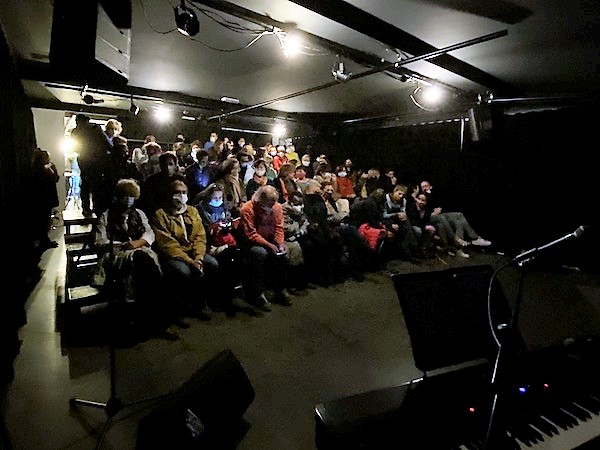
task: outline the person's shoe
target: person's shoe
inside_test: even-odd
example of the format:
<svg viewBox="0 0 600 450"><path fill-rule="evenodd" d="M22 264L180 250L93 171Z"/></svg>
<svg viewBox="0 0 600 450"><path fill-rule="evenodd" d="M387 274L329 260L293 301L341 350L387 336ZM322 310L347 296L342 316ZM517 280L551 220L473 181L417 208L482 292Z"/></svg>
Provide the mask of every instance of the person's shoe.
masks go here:
<svg viewBox="0 0 600 450"><path fill-rule="evenodd" d="M169 341L176 341L180 339L180 338L177 334L170 332L166 330L163 330L156 332L151 335L153 338L162 339Z"/></svg>
<svg viewBox="0 0 600 450"><path fill-rule="evenodd" d="M456 252L456 256L463 258L470 258L470 255L463 250L461 249L460 249Z"/></svg>
<svg viewBox="0 0 600 450"><path fill-rule="evenodd" d="M271 304L267 299L264 294L261 294L258 298L254 300L252 304L259 310L262 311L266 312L270 312L272 311Z"/></svg>
<svg viewBox="0 0 600 450"><path fill-rule="evenodd" d="M210 310L207 306L205 306L199 310L196 315L197 318L203 321L210 321L212 318L212 314Z"/></svg>
<svg viewBox="0 0 600 450"><path fill-rule="evenodd" d="M465 247L469 245L469 243L463 239L459 238L460 237L455 237L455 242L460 246Z"/></svg>
<svg viewBox="0 0 600 450"><path fill-rule="evenodd" d="M179 318L177 318L173 320L173 325L174 325L182 329L186 329L190 327L191 325L183 320Z"/></svg>
<svg viewBox="0 0 600 450"><path fill-rule="evenodd" d="M281 291L276 292L273 298L273 301L283 306L292 306L293 304L290 293L286 289L282 289Z"/></svg>
<svg viewBox="0 0 600 450"><path fill-rule="evenodd" d="M455 257L457 254L457 252L453 249L449 249L447 252L448 256Z"/></svg>
<svg viewBox="0 0 600 450"><path fill-rule="evenodd" d="M472 245L479 246L489 246L492 244L491 241L486 240L480 237L477 238L477 239L471 242Z"/></svg>
<svg viewBox="0 0 600 450"><path fill-rule="evenodd" d="M361 272L357 271L357 272L352 273L351 278L356 281L359 282L364 282L365 280L364 274Z"/></svg>

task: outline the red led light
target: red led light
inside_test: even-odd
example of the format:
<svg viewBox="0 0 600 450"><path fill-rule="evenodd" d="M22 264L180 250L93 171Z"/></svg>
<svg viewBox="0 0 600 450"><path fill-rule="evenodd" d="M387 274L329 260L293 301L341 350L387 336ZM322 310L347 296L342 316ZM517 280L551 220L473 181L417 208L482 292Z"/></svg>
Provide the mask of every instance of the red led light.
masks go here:
<svg viewBox="0 0 600 450"><path fill-rule="evenodd" d="M473 407L469 407L468 411L471 413L474 413L475 412L475 408Z"/></svg>

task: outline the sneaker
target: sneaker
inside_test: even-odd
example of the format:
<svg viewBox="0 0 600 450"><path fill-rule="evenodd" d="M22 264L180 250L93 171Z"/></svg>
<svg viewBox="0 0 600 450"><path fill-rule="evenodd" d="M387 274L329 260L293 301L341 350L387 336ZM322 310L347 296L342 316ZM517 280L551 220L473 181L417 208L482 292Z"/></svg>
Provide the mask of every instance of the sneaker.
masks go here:
<svg viewBox="0 0 600 450"><path fill-rule="evenodd" d="M196 317L199 319L203 321L209 321L212 319L212 315L210 309L205 306L197 312Z"/></svg>
<svg viewBox="0 0 600 450"><path fill-rule="evenodd" d="M460 237L455 237L455 242L459 245L463 247L465 247L469 245L469 243L463 239L459 238Z"/></svg>
<svg viewBox="0 0 600 450"><path fill-rule="evenodd" d="M463 250L461 249L460 249L456 251L456 256L463 258L470 258L470 255Z"/></svg>
<svg viewBox="0 0 600 450"><path fill-rule="evenodd" d="M293 302L292 301L289 292L285 289L284 289L276 293L275 294L273 300L277 303L283 306L292 306Z"/></svg>
<svg viewBox="0 0 600 450"><path fill-rule="evenodd" d="M181 318L177 318L173 320L173 325L182 329L186 329L190 327L190 324L186 322L182 319Z"/></svg>
<svg viewBox="0 0 600 450"><path fill-rule="evenodd" d="M455 257L457 254L455 250L451 249L447 251L448 256Z"/></svg>
<svg viewBox="0 0 600 450"><path fill-rule="evenodd" d="M480 237L477 238L477 239L471 242L472 245L479 246L489 246L491 245L491 241L486 240Z"/></svg>
<svg viewBox="0 0 600 450"><path fill-rule="evenodd" d="M257 299L252 302L252 305L256 307L258 310L266 312L270 312L272 311L271 304L267 299L264 294L261 294Z"/></svg>

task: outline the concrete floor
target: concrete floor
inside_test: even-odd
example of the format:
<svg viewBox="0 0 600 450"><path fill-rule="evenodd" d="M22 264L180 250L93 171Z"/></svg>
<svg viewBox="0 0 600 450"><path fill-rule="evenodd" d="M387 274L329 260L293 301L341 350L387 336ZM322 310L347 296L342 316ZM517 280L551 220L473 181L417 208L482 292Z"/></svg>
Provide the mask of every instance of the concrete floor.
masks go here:
<svg viewBox="0 0 600 450"><path fill-rule="evenodd" d="M292 307L276 306L262 318L240 313L233 319L218 312L210 323L191 319L191 328L176 331L182 339L174 342L155 339L116 350L116 396L125 404L175 391L195 374L202 364L224 349L231 349L245 370L257 395L243 416L250 426L237 448L241 450L308 450L314 448L314 406L318 403L374 389L397 385L423 375L414 365L409 337L390 273L438 270L457 265L495 264L502 258L495 254L472 252L472 259L447 258L446 262L432 260L418 266L405 262L391 262L385 271L367 275L364 282L349 281L331 288L310 290L306 296L296 296ZM43 276L26 304L28 322L19 332L24 345L14 364L16 376L2 397L6 423L14 449L93 449L108 418L104 409L85 406L70 408L71 397L107 402L110 395L110 352L107 346L65 346L61 344L61 334L56 329L56 284L65 268L64 243L59 248L48 250L42 257ZM124 408L111 420L102 448L135 449L138 422L155 407L157 403L148 402Z"/></svg>

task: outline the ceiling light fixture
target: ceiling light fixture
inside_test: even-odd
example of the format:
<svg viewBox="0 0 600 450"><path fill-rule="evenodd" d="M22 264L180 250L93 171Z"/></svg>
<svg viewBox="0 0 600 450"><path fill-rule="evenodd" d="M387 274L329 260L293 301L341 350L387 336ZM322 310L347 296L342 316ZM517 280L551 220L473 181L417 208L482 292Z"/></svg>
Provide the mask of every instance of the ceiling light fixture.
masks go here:
<svg viewBox="0 0 600 450"><path fill-rule="evenodd" d="M240 100L236 98L228 97L224 96L220 99L222 102L234 104L239 104L240 102Z"/></svg>
<svg viewBox="0 0 600 450"><path fill-rule="evenodd" d="M345 66L339 55L336 55L336 60L333 66L332 70L332 74L335 80L341 82L345 82L350 78L352 74L345 71Z"/></svg>
<svg viewBox="0 0 600 450"><path fill-rule="evenodd" d="M129 111L132 115L137 116L140 111L140 107L134 103L133 96L131 96L131 102L130 106Z"/></svg>
<svg viewBox="0 0 600 450"><path fill-rule="evenodd" d="M84 102L85 103L89 105L93 104L102 103L105 101L102 99L95 99L92 95L87 93L89 86L85 84L81 92L81 97Z"/></svg>
<svg viewBox="0 0 600 450"><path fill-rule="evenodd" d="M421 109L432 112L441 110L442 102L445 96L445 92L440 87L435 85L431 85L424 89L419 84L410 95L410 98L415 105Z"/></svg>
<svg viewBox="0 0 600 450"><path fill-rule="evenodd" d="M175 20L177 27L179 32L186 36L191 37L195 36L199 32L200 28L200 24L195 12L189 8L185 4L185 0L181 0L181 4L174 8Z"/></svg>

